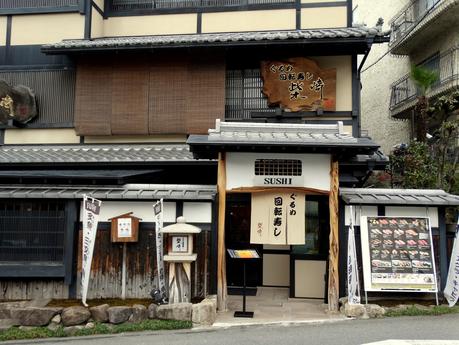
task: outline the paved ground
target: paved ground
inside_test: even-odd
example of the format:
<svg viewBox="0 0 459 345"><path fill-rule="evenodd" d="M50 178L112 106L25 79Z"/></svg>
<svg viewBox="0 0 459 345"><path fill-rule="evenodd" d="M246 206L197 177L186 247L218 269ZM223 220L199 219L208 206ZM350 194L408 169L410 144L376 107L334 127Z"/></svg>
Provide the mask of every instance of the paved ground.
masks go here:
<svg viewBox="0 0 459 345"><path fill-rule="evenodd" d="M205 345L209 344L226 345L299 345L303 344L320 345L357 345L385 341L382 345L459 345L459 318L459 314L431 317L408 317L350 321L319 324L310 324L283 326L279 325L240 327L233 327L225 329L214 329L206 331L166 332L158 332L154 334L141 333L120 335L112 337L105 337L77 338L62 340L40 342L40 344L56 344L56 341L69 345L100 345L104 344L117 345L149 345L153 344L162 345ZM437 341L418 342L386 341L390 339L412 339L437 340ZM454 342L438 340L458 340ZM31 343L30 341L20 343Z"/></svg>
<svg viewBox="0 0 459 345"><path fill-rule="evenodd" d="M228 295L228 312L218 314L217 320L214 326L219 327L224 327L234 325L247 325L272 323L293 322L330 321L347 319L342 314L330 313L326 313L327 307L323 304L323 300L315 299L289 299L289 288L258 287L256 296L247 296L247 311L255 311L254 318L233 318L234 311L242 310L242 296L232 295Z"/></svg>

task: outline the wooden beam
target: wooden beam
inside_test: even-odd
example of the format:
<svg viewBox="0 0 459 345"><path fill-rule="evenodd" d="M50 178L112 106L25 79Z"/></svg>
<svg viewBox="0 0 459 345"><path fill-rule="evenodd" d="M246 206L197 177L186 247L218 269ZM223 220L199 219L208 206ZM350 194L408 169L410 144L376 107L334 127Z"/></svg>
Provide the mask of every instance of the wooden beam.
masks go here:
<svg viewBox="0 0 459 345"><path fill-rule="evenodd" d="M329 199L330 223L329 248L329 266L328 289L328 309L331 311L338 311L339 305L339 275L338 271L339 255L339 234L338 223L339 219L338 204L339 174L338 169L338 161L332 160L330 175L331 181Z"/></svg>
<svg viewBox="0 0 459 345"><path fill-rule="evenodd" d="M218 199L218 213L217 250L218 257L217 262L217 307L219 311L226 311L227 307L227 293L226 270L225 226L226 195L226 168L225 153L219 153L218 166L218 179L217 183Z"/></svg>

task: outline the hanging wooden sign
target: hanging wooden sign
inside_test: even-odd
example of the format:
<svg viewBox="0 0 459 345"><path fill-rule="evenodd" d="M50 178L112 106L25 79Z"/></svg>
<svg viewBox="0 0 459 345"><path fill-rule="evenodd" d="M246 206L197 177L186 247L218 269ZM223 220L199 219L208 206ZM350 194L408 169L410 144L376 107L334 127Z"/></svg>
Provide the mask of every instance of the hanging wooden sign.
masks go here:
<svg viewBox="0 0 459 345"><path fill-rule="evenodd" d="M269 105L278 106L293 112L304 111L314 111L318 109L331 111L335 111L336 105L336 69L321 69L317 63L313 60L301 57L297 57L276 61L261 61L261 72L264 84L263 87L263 92L268 98Z"/></svg>
<svg viewBox="0 0 459 345"><path fill-rule="evenodd" d="M23 85L11 86L6 82L0 79L0 124L7 125L9 120L14 120L22 124L24 124L32 120L32 119L38 115L35 95L31 89Z"/></svg>

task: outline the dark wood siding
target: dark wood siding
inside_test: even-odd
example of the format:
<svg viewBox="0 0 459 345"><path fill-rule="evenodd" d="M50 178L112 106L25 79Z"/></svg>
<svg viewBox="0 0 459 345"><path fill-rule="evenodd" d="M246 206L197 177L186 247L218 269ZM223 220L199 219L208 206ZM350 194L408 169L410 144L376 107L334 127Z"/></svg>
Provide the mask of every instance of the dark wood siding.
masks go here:
<svg viewBox="0 0 459 345"><path fill-rule="evenodd" d="M119 55L98 60L93 57L83 59L78 62L75 121L77 133L81 135L142 134L176 134L207 133L208 128L214 128L216 118L224 119L225 105L225 64L223 58L214 57L211 62L200 59L175 56L144 56L139 54L135 56Z"/></svg>
<svg viewBox="0 0 459 345"><path fill-rule="evenodd" d="M121 298L122 260L122 252L123 244L110 242L110 236L109 223L101 223L98 229L94 250L88 293L88 299L97 298ZM140 223L138 243L127 243L127 257L126 298L149 298L152 290L156 288L157 280L156 249L154 223ZM196 236L195 251L198 255L197 263L192 264L192 297L204 297L204 291L208 291L209 278L207 273L209 269L209 259L210 231L204 231ZM78 243L77 296L80 297L81 255L82 232L80 229ZM169 267L165 262L166 273Z"/></svg>

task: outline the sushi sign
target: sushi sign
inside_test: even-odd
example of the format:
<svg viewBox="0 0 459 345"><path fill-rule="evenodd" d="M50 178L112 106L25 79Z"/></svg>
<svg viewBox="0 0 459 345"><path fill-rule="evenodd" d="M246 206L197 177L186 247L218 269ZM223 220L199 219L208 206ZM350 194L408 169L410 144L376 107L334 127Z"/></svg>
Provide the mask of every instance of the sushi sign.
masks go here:
<svg viewBox="0 0 459 345"><path fill-rule="evenodd" d="M361 217L361 235L362 257L365 287L365 291L396 291L437 292L436 274L431 230L428 218L394 217Z"/></svg>

